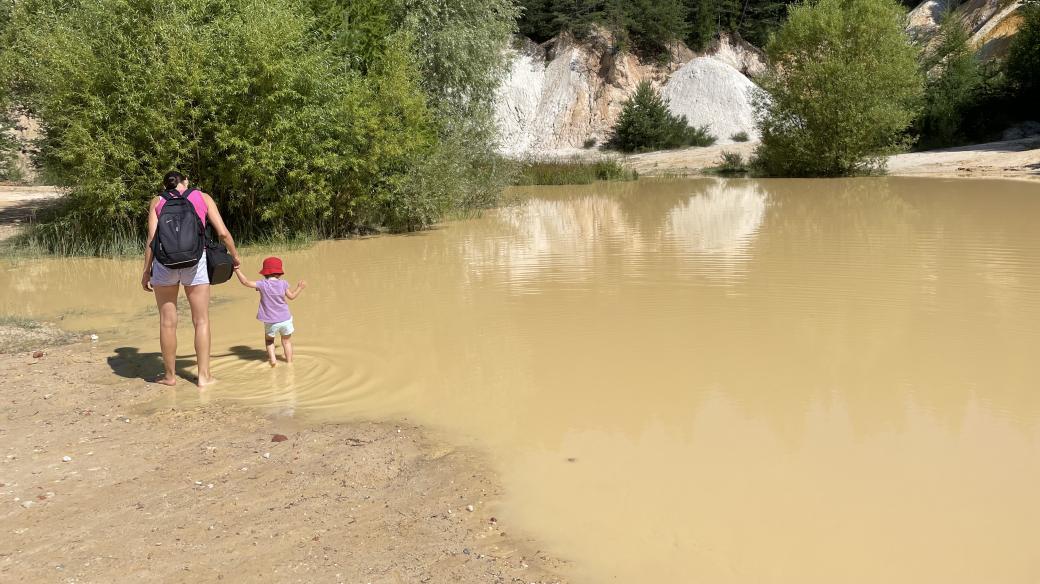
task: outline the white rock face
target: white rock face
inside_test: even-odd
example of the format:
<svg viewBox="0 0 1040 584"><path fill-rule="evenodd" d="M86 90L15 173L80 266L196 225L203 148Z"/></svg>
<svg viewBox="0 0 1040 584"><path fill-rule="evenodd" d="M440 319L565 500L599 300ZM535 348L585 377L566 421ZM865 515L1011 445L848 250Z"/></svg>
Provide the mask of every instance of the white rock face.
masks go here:
<svg viewBox="0 0 1040 584"><path fill-rule="evenodd" d="M542 56L535 54L517 53L513 58L508 75L499 88L495 104L495 116L499 131L501 153L511 156L517 156L527 151L532 145L540 126L538 115L545 79L545 64Z"/></svg>
<svg viewBox="0 0 1040 584"><path fill-rule="evenodd" d="M511 68L496 93L495 116L500 135L499 151L507 156L518 157L556 155L580 150L587 139L604 142L625 98L646 78L658 84L682 62L665 67L643 64L630 54L613 54L609 37L602 34L580 43L564 36L541 47L528 42L521 49L510 49Z"/></svg>
<svg viewBox="0 0 1040 584"><path fill-rule="evenodd" d="M702 56L712 57L733 67L745 75L751 77L764 73L767 67L764 53L748 43L729 34L723 34L712 41Z"/></svg>
<svg viewBox="0 0 1040 584"><path fill-rule="evenodd" d="M698 125L708 124L720 142L726 143L734 132L746 131L752 138L756 137L748 99L742 88L755 87L737 68L751 72L760 71L764 66L761 56L750 47L724 37L708 49L715 56L693 60L702 63L690 69L677 81L679 74L694 55L683 46L674 47L672 64L665 66L642 63L631 54L611 52L609 37L602 34L580 43L567 38L556 39L540 47L528 41L520 49L510 49L510 68L496 95L495 116L500 135L499 152L514 158L568 155L581 150L587 139L602 144L606 139L626 99L644 79L670 92L673 111L686 115L691 123ZM721 83L721 87L710 87L714 83Z"/></svg>
<svg viewBox="0 0 1040 584"><path fill-rule="evenodd" d="M733 135L740 132L746 132L752 141L759 138L751 101L753 93L758 88L755 84L733 67L712 57L699 57L687 63L672 75L662 89L662 95L675 115L685 115L691 126L708 126L709 132L718 139L718 143L730 143Z"/></svg>
<svg viewBox="0 0 1040 584"><path fill-rule="evenodd" d="M935 33L939 27L940 20L949 7L949 0L924 0L907 15L907 31L915 43L927 42Z"/></svg>

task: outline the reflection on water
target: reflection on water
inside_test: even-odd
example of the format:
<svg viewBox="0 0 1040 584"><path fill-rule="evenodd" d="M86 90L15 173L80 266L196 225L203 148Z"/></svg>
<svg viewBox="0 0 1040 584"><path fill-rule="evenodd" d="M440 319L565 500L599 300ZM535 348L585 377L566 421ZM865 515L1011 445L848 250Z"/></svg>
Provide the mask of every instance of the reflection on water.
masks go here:
<svg viewBox="0 0 1040 584"><path fill-rule="evenodd" d="M701 275L725 281L739 275L739 267L750 258L749 248L765 214L767 197L760 185L756 182L715 180L686 185L680 196L671 198L648 226L646 214L630 214L624 199L596 193L568 197L565 190L529 199L522 205L502 211L488 220L495 226L495 233L474 233L463 240L463 255L471 277L480 282L485 275L504 276L505 284L519 291L538 292L546 279L573 282L593 280L599 276L604 262L616 263L627 277L645 276L644 266L653 258L680 259L678 269L693 268Z"/></svg>
<svg viewBox="0 0 1040 584"><path fill-rule="evenodd" d="M327 420L406 416L488 449L511 493L502 512L571 560L580 579L623 582L1034 582L1039 572L1040 500L1040 369L1034 364L1040 343L1040 193L1033 183L862 178L850 181L676 180L522 190L521 204L427 233L328 243L284 255L289 279L306 278L312 285L295 305L297 365L270 370L263 362L262 328L255 322L255 292L230 284L214 289L214 399L233 399L281 415ZM137 291L137 262L0 262L0 311L66 317L66 321L111 331L115 375L142 376L158 362L152 297ZM184 406L199 398L186 387L163 398ZM190 324L184 312L180 353L190 352Z"/></svg>

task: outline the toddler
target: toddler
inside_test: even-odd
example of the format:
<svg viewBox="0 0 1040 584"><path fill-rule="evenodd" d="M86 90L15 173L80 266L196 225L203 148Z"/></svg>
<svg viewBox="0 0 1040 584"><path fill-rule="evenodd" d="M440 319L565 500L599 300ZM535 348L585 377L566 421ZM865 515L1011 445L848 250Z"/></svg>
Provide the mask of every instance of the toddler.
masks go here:
<svg viewBox="0 0 1040 584"><path fill-rule="evenodd" d="M294 331L292 316L288 307L287 300L295 300L306 286L306 281L300 281L294 290L289 290L289 284L281 279L283 272L282 262L277 256L264 259L261 274L265 278L257 281L251 281L246 278L239 267L234 268L240 282L245 286L256 289L260 294L260 299L257 319L265 324L265 343L270 366L276 367L275 344L275 335L280 335L286 362L291 364L293 360L293 350L291 338Z"/></svg>

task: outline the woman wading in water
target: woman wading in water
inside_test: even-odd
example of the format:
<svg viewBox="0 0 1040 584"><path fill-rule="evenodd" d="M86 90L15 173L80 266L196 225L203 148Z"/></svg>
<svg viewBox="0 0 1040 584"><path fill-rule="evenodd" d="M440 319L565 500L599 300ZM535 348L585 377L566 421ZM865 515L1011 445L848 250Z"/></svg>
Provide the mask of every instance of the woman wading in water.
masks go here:
<svg viewBox="0 0 1040 584"><path fill-rule="evenodd" d="M198 385L202 387L215 382L210 370L210 341L209 310L210 290L205 251L197 263L188 267L169 267L157 260L153 246L159 225L159 219L163 209L171 200L182 198L188 201L204 227L209 222L220 240L225 244L237 267L240 263L233 239L223 221L216 204L210 196L198 190L189 188L188 178L178 172L169 172L163 179L164 193L151 201L148 213L148 233L142 282L143 290L154 293L160 317L160 345L165 373L154 381L171 387L176 384L175 367L177 341L176 330L178 317L176 304L180 286L183 285L190 307L195 332L194 343L198 366Z"/></svg>

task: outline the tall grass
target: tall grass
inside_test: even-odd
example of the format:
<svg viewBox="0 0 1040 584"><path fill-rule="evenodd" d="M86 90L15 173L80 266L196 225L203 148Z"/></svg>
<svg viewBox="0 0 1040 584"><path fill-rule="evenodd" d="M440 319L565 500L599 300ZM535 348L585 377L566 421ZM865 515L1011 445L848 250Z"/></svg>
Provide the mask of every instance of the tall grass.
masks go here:
<svg viewBox="0 0 1040 584"><path fill-rule="evenodd" d="M625 181L634 180L639 177L637 171L626 169L617 159L608 159L589 161L572 159L570 160L556 160L530 161L522 163L514 181L515 185L558 185L589 184L596 181Z"/></svg>
<svg viewBox="0 0 1040 584"><path fill-rule="evenodd" d="M144 241L137 230L129 226L113 225L103 236L96 230L81 229L76 221L56 221L52 222L30 224L25 230L4 243L0 250L4 255L37 256L51 255L62 256L118 257L143 254Z"/></svg>
<svg viewBox="0 0 1040 584"><path fill-rule="evenodd" d="M25 230L0 244L0 255L12 257L38 257L49 256L72 257L101 257L116 258L142 256L145 248L145 240L137 229L127 226L114 226L106 237L90 236L66 223L36 223L28 225ZM242 254L305 249L322 239L329 239L333 235L315 230L310 232L299 232L288 235L280 233L250 237L243 242L237 240L236 245Z"/></svg>

